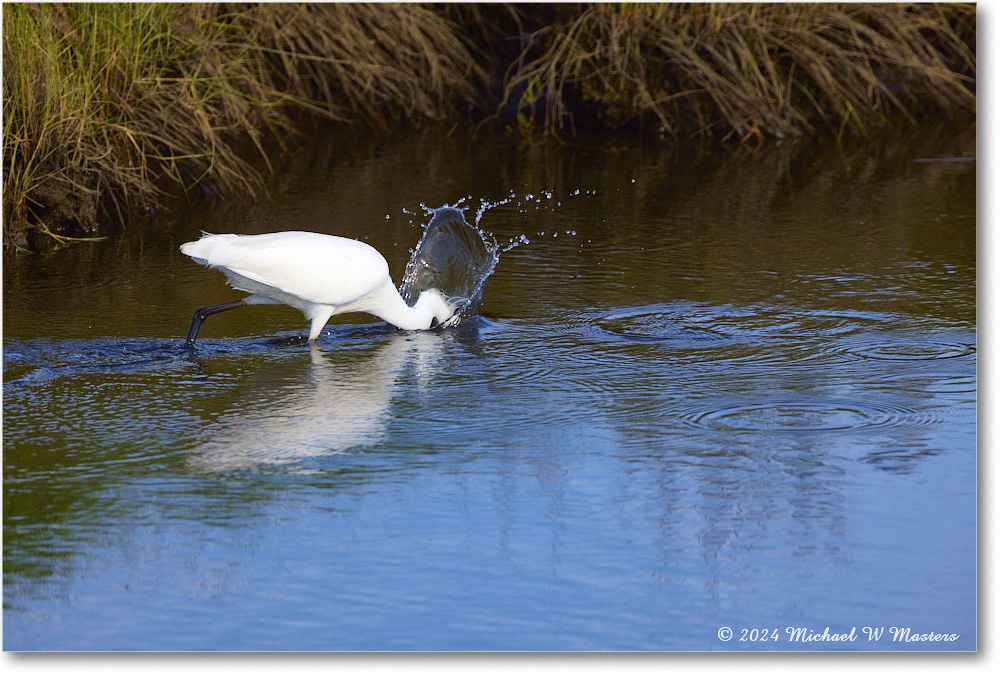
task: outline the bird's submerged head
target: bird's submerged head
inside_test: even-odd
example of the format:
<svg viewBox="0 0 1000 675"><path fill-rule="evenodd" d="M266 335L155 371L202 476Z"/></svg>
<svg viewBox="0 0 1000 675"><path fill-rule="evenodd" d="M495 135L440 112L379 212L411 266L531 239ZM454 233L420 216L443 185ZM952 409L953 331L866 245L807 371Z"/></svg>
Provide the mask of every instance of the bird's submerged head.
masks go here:
<svg viewBox="0 0 1000 675"><path fill-rule="evenodd" d="M457 324L461 310L471 302L468 298L458 297L447 297L436 289L429 289L422 292L415 303L414 308L430 312L435 320L431 323L443 327L447 327Z"/></svg>

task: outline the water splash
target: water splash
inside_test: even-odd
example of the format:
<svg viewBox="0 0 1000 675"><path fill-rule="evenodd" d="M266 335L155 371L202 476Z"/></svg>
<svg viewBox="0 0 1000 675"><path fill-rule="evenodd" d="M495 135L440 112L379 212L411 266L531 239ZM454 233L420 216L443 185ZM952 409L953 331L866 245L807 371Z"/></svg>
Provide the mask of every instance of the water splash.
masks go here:
<svg viewBox="0 0 1000 675"><path fill-rule="evenodd" d="M432 208L421 202L420 207L430 219L419 242L412 252L399 291L406 302L412 305L424 290L435 288L451 298L468 298L468 303L459 309L455 319L448 325L459 325L475 314L480 303L484 284L495 268L501 255L519 246L532 243L526 232L513 236L505 244L500 244L492 234L482 228L480 224L484 216L493 209L510 206L525 214L530 210L554 209L563 206L552 190L540 189L520 196L512 189L506 196L493 200L468 196L458 199L455 203ZM568 229L564 231L535 232L533 237L577 236L576 230ZM577 190L570 196L596 195L597 190ZM474 209L475 213L472 224L466 219L464 209ZM403 215L416 216L414 212L404 208Z"/></svg>
<svg viewBox="0 0 1000 675"><path fill-rule="evenodd" d="M469 301L457 311L456 318L449 325L459 325L476 314L481 299L484 285L499 261L500 247L491 235L468 223L462 211L452 206L445 206L437 209L425 209L433 215L409 260L400 289L401 296L411 305L427 289L436 288L450 298L464 298Z"/></svg>

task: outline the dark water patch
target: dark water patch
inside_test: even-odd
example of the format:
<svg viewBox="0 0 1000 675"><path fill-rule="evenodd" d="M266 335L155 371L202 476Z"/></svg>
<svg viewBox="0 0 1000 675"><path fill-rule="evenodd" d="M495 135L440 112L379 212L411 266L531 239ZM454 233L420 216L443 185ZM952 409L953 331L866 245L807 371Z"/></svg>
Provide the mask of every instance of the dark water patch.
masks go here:
<svg viewBox="0 0 1000 675"><path fill-rule="evenodd" d="M903 475L913 473L919 470L920 466L930 458L940 455L947 450L940 448L934 448L912 446L881 449L867 453L861 458L862 462L885 472Z"/></svg>
<svg viewBox="0 0 1000 675"><path fill-rule="evenodd" d="M932 163L947 163L970 162L975 162L977 157L942 157L940 158L918 158L913 160L914 163L923 163L927 164Z"/></svg>

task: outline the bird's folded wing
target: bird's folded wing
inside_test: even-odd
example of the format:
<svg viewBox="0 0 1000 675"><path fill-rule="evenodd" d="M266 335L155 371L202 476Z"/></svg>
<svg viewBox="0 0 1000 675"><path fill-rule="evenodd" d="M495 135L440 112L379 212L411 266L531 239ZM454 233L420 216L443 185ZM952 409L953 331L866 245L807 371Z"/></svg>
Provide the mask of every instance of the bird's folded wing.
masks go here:
<svg viewBox="0 0 1000 675"><path fill-rule="evenodd" d="M216 242L205 259L209 266L223 268L253 281L269 286L312 303L339 306L352 303L383 285L389 277L388 265L380 253L366 244L354 240L309 233L286 233L280 237L265 235Z"/></svg>

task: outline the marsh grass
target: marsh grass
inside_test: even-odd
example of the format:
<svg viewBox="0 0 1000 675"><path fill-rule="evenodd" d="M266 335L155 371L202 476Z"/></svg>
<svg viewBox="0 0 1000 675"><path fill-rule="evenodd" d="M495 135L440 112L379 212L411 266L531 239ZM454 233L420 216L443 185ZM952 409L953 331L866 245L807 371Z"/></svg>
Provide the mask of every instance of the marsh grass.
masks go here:
<svg viewBox="0 0 1000 675"><path fill-rule="evenodd" d="M3 4L3 226L5 245L31 251L97 236L163 202L166 195L224 194L253 199L263 194L271 155L298 134L298 120L313 117L389 130L397 121L442 118L475 105L527 136L566 136L588 127L652 127L666 134L691 132L755 144L785 134L825 133L839 141L847 134L864 134L893 117L915 117L927 112L975 111L975 5L873 4L656 4L476 5L360 4Z"/></svg>
<svg viewBox="0 0 1000 675"><path fill-rule="evenodd" d="M132 4L8 4L3 7L4 59L4 235L7 245L25 249L38 249L95 235L106 220L127 221L130 213L157 205L164 193L208 191L257 197L265 187L258 165L268 166L268 149L296 132L288 117L298 110L336 121L360 121L386 129L392 119L442 116L462 101L470 101L483 72L461 32L442 15L419 5L287 4L242 5Z"/></svg>
<svg viewBox="0 0 1000 675"><path fill-rule="evenodd" d="M4 235L24 230L28 217L40 231L61 241L69 235L58 232L54 219L42 217L42 212L75 212L81 228L74 234L93 232L97 223L96 197L114 186L110 194L133 195L139 202L150 198L152 191L141 154L121 150L138 144L135 134L110 96L126 97L135 83L135 59L146 60L142 53L156 48L153 35L163 35L162 8L150 4L143 11L127 12L113 5L98 13L81 12L74 18L63 7L43 5L9 5L4 7Z"/></svg>
<svg viewBox="0 0 1000 675"><path fill-rule="evenodd" d="M611 127L640 124L657 125L666 133L689 132L760 142L764 137L812 133L822 128L842 135L848 129L861 135L896 115L913 118L920 111L975 111L975 5L873 4L612 4L591 5L553 26L542 27L531 36L533 58L520 58L509 70L504 102L518 110L522 126L548 133L574 134L590 114Z"/></svg>

